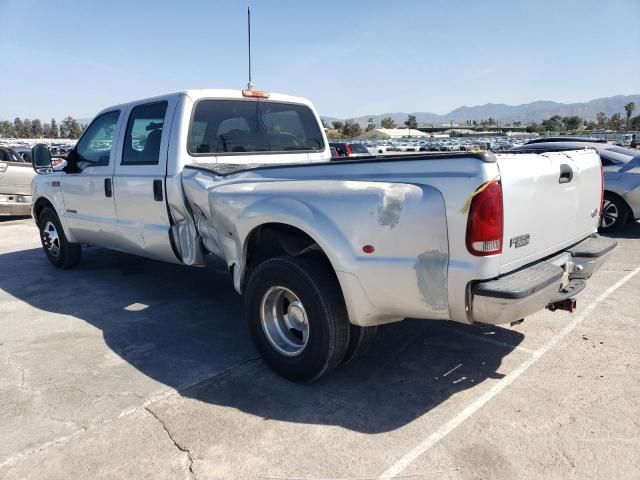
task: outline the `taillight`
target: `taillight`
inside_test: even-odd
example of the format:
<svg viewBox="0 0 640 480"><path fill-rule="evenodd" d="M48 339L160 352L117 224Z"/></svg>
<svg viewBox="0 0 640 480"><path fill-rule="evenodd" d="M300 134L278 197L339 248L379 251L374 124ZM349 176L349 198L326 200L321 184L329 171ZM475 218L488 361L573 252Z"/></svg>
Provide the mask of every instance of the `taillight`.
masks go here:
<svg viewBox="0 0 640 480"><path fill-rule="evenodd" d="M601 164L601 197L599 213L601 217L603 211L604 195L604 177L605 175L603 166Z"/></svg>
<svg viewBox="0 0 640 480"><path fill-rule="evenodd" d="M467 224L466 239L466 245L469 252L474 255L479 256L484 256L502 253L503 237L503 199L501 183L497 181L489 183L486 188L475 195L470 204Z"/></svg>
<svg viewBox="0 0 640 480"><path fill-rule="evenodd" d="M350 146L347 143L345 146L346 156L350 156L352 153Z"/></svg>

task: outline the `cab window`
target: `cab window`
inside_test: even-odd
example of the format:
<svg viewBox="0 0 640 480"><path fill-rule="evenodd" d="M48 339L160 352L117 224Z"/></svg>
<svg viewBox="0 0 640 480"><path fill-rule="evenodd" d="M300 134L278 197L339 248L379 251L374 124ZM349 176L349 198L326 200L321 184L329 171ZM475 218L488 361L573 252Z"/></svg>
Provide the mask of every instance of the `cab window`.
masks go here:
<svg viewBox="0 0 640 480"><path fill-rule="evenodd" d="M159 163L161 142L164 120L168 103L166 102L158 102L150 104L140 105L134 108L131 113L128 121L124 144L122 159L121 165L156 165Z"/></svg>
<svg viewBox="0 0 640 480"><path fill-rule="evenodd" d="M316 118L311 109L304 105L265 101L241 100L202 100L197 103L192 121L188 138L188 151L192 154L235 154L264 152L320 151L324 149L323 137Z"/></svg>
<svg viewBox="0 0 640 480"><path fill-rule="evenodd" d="M76 149L78 168L83 169L89 166L105 166L109 164L109 159L115 133L115 128L120 114L119 110L105 113L96 118L87 129L79 140Z"/></svg>

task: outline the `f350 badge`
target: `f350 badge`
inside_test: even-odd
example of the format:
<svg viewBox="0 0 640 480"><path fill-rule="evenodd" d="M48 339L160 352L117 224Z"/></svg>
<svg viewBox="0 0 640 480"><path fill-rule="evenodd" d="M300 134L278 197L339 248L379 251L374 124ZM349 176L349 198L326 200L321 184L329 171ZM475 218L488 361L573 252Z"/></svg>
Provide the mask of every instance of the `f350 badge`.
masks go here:
<svg viewBox="0 0 640 480"><path fill-rule="evenodd" d="M525 234L523 235L517 236L510 239L510 248L517 248L515 249L528 245L530 242L530 234Z"/></svg>

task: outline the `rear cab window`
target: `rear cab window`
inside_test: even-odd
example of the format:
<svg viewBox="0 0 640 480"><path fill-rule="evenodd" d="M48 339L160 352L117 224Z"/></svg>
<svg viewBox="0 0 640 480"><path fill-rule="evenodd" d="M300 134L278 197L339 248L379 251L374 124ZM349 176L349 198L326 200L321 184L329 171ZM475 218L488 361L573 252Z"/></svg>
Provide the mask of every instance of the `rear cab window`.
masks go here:
<svg viewBox="0 0 640 480"><path fill-rule="evenodd" d="M148 104L139 105L132 109L128 122L126 131L121 165L156 165L159 163L161 139L165 116L168 104L166 101L162 101Z"/></svg>
<svg viewBox="0 0 640 480"><path fill-rule="evenodd" d="M356 143L349 144L352 153L358 153L358 154L362 153L369 154L369 152L367 148L362 144Z"/></svg>
<svg viewBox="0 0 640 480"><path fill-rule="evenodd" d="M285 153L318 152L324 150L323 136L316 119L310 108L304 105L280 102L247 100L204 100L197 101L188 135L188 152L192 155L215 155L261 153Z"/></svg>

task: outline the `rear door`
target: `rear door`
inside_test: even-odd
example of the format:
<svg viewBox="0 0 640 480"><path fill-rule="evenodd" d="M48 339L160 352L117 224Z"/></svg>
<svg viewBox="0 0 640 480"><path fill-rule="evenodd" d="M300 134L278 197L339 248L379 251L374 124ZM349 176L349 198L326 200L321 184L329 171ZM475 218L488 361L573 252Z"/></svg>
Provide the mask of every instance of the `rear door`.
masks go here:
<svg viewBox="0 0 640 480"><path fill-rule="evenodd" d="M177 97L168 97L167 99L134 105L127 110L126 129L119 146L114 178L114 192L119 230L121 235L122 249L140 255L167 261L175 260L169 237L170 220L166 200L165 182L167 166L167 155L171 121L177 102Z"/></svg>
<svg viewBox="0 0 640 480"><path fill-rule="evenodd" d="M598 222L601 192L601 175L600 158L594 150L533 154L496 154L502 184L504 204L504 231L502 261L503 272L551 254L584 238L596 230Z"/></svg>

